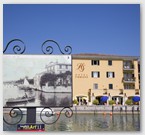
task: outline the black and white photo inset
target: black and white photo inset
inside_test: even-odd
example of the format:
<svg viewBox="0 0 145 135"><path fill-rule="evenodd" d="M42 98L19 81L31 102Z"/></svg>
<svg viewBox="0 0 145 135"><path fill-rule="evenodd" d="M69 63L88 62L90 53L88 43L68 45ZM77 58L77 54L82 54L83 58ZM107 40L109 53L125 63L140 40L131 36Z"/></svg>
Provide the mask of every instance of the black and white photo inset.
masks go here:
<svg viewBox="0 0 145 135"><path fill-rule="evenodd" d="M46 55L48 56L42 55L4 55L3 58L3 106L6 107L68 107L72 106L72 60L71 55Z"/></svg>

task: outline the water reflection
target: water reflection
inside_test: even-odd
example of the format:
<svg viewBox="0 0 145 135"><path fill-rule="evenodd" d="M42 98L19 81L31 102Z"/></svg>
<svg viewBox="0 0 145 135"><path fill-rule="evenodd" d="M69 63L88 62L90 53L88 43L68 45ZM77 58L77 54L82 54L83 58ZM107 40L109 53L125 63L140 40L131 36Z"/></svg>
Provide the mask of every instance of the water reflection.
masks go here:
<svg viewBox="0 0 145 135"><path fill-rule="evenodd" d="M140 124L138 124L138 121L140 121L140 116L139 114L136 118L136 115L133 114L132 117L132 126L137 129L140 129Z"/></svg>
<svg viewBox="0 0 145 135"><path fill-rule="evenodd" d="M129 115L117 114L110 116L109 114L104 117L104 115L100 114L92 115L94 114L75 114L70 118L66 118L64 114L61 114L60 119L54 124L50 125L46 125L45 129L49 132L50 131L140 131L140 115ZM16 126L10 126L4 123L4 130L16 130ZM42 123L38 114L37 119L37 123ZM26 116L24 116L22 121L21 122L21 123L25 123L26 121Z"/></svg>
<svg viewBox="0 0 145 135"><path fill-rule="evenodd" d="M41 92L38 94L40 94L38 98L40 102L40 105L45 106L50 106L48 107L55 106L69 106L71 103L71 93L47 93Z"/></svg>

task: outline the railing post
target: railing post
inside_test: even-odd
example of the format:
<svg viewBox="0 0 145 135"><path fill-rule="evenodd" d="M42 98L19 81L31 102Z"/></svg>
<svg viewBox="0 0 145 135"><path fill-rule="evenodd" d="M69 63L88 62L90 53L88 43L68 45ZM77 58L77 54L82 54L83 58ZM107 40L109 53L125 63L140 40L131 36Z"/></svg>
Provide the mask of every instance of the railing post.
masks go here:
<svg viewBox="0 0 145 135"><path fill-rule="evenodd" d="M77 115L77 107L75 105L75 112Z"/></svg>
<svg viewBox="0 0 145 135"><path fill-rule="evenodd" d="M114 106L112 106L112 114L114 111Z"/></svg>
<svg viewBox="0 0 145 135"><path fill-rule="evenodd" d="M137 108L137 112L139 113L139 105Z"/></svg>
<svg viewBox="0 0 145 135"><path fill-rule="evenodd" d="M134 115L134 105L132 108L132 112Z"/></svg>
<svg viewBox="0 0 145 135"><path fill-rule="evenodd" d="M125 106L125 111L127 115L127 106Z"/></svg>
<svg viewBox="0 0 145 135"><path fill-rule="evenodd" d="M27 114L26 123L36 123L36 107L30 107L32 108L27 108Z"/></svg>
<svg viewBox="0 0 145 135"><path fill-rule="evenodd" d="M122 107L120 107L120 113L122 113Z"/></svg>

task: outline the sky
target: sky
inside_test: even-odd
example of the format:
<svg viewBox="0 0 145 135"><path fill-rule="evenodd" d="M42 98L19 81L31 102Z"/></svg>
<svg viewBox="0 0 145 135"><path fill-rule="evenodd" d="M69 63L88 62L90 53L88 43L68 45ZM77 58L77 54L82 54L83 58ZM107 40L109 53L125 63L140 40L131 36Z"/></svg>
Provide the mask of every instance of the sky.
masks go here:
<svg viewBox="0 0 145 135"><path fill-rule="evenodd" d="M58 4L54 5L48 4L40 4L36 5L30 4L31 5L19 4L4 4L3 9L3 26L4 48L6 47L7 43L13 39L20 39L25 42L26 48L25 54L43 54L41 47L44 41L51 39L57 42L61 46L62 52L67 45L72 46L72 54L85 53L110 54L119 55L136 56L140 56L140 4L120 4L116 5L108 4L104 5L96 4L88 4L84 5L80 4L73 4L69 5L65 4ZM54 53L60 54L59 50L55 44L51 44L54 48ZM5 53L11 53L12 48L10 46Z"/></svg>
<svg viewBox="0 0 145 135"><path fill-rule="evenodd" d="M46 65L49 65L51 61L52 62L56 62L61 63L71 64L71 60L70 55L48 55L50 56L44 55L32 55L34 56L28 55L5 55L3 56L4 58L3 65L3 69L6 69L3 72L3 76L4 76L3 80L5 81L9 81L22 79L27 76L28 78L32 78L36 76L35 75L46 71ZM29 70L32 69L34 70Z"/></svg>

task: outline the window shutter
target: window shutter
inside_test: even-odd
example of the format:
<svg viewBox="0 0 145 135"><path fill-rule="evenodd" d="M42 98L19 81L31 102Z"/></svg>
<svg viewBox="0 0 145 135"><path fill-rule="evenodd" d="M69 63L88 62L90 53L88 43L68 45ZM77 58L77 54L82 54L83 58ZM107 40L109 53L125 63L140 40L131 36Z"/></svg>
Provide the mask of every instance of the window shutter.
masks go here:
<svg viewBox="0 0 145 135"><path fill-rule="evenodd" d="M108 79L108 72L106 72L106 76Z"/></svg>
<svg viewBox="0 0 145 135"><path fill-rule="evenodd" d="M98 78L100 78L100 72L98 72Z"/></svg>
<svg viewBox="0 0 145 135"><path fill-rule="evenodd" d="M113 79L115 77L115 73L113 71Z"/></svg>
<svg viewBox="0 0 145 135"><path fill-rule="evenodd" d="M100 65L100 61L98 59L98 65Z"/></svg>
<svg viewBox="0 0 145 135"><path fill-rule="evenodd" d="M92 73L92 78L93 76L93 71Z"/></svg>
<svg viewBox="0 0 145 135"><path fill-rule="evenodd" d="M93 65L93 60L91 60L91 64Z"/></svg>

